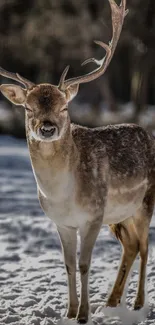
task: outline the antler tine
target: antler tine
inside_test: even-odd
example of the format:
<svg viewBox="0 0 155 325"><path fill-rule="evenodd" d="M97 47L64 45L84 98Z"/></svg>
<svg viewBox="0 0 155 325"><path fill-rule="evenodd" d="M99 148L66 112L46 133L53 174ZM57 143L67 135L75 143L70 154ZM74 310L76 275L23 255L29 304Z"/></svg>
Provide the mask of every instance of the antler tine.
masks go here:
<svg viewBox="0 0 155 325"><path fill-rule="evenodd" d="M9 71L3 69L3 68L0 67L0 75L1 75L8 78L16 81L21 83L28 89L32 89L35 85L35 84L25 78L21 77L18 73L7 72Z"/></svg>
<svg viewBox="0 0 155 325"><path fill-rule="evenodd" d="M90 81L94 80L102 75L106 70L111 60L118 42L122 28L124 20L125 17L128 12L129 11L125 9L126 7L126 0L122 0L120 6L118 6L114 0L109 0L110 8L111 6L112 20L112 38L109 44L110 45L108 45L101 41L95 41L95 43L105 49L106 53L104 57L100 60L96 60L95 58L91 58L86 60L81 64L84 65L91 62L92 62L96 63L99 67L93 71L85 75L72 78L67 80L63 79L63 84L62 82L61 86L63 89L67 89L70 85L84 83L90 82Z"/></svg>
<svg viewBox="0 0 155 325"><path fill-rule="evenodd" d="M70 66L68 65L64 70L60 78L59 84L58 88L61 90L63 90L63 86L65 81L65 78L68 72Z"/></svg>

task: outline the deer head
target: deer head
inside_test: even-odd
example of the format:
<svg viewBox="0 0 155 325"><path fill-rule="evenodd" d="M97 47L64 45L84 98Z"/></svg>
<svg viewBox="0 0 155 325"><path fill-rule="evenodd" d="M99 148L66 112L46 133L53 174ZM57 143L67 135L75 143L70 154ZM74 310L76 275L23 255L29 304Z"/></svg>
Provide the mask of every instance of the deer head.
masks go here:
<svg viewBox="0 0 155 325"><path fill-rule="evenodd" d="M63 72L58 86L47 84L41 84L37 85L20 76L19 74L8 72L0 67L0 74L6 77L17 81L25 86L25 88L12 84L4 84L0 86L0 89L4 96L10 100L14 104L23 106L26 111L29 131L34 139L41 141L53 141L61 138L69 124L68 104L76 95L78 92L79 84L89 82L101 76L105 71L111 60L121 33L124 18L127 12L125 9L126 4L126 0L122 0L120 6L117 5L114 0L109 0L112 14L112 27L113 33L111 41L108 45L100 41L96 41L94 42L106 50L106 54L100 61L93 58L87 60L83 62L83 65L92 62L98 65L98 68L88 74L65 80L69 67L69 65Z"/></svg>

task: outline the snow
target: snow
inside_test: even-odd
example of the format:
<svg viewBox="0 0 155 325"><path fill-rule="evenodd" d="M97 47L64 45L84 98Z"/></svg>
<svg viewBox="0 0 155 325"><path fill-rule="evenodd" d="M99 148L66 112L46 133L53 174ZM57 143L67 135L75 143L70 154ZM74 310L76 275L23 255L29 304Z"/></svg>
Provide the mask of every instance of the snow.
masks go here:
<svg viewBox="0 0 155 325"><path fill-rule="evenodd" d="M69 320L64 317L67 303L67 287L66 274L63 262L60 245L55 226L43 213L38 203L35 181L32 172L26 142L9 137L0 136L0 141L0 298L0 325L8 324L17 325L73 325L77 324L75 320ZM129 281L129 285L127 293L126 304L124 298L121 306L116 308L104 308L107 298L115 279L121 253L120 246L110 233L108 227L103 227L97 240L93 253L92 264L90 274L90 292L91 314L88 324L91 325L116 325L142 324L148 325L155 324L155 219L154 217L150 230L150 243L147 273L147 287L148 295L145 306L141 311L133 311L132 307L136 294L139 264L137 259L134 265L131 281ZM78 294L79 292L79 273L78 275Z"/></svg>

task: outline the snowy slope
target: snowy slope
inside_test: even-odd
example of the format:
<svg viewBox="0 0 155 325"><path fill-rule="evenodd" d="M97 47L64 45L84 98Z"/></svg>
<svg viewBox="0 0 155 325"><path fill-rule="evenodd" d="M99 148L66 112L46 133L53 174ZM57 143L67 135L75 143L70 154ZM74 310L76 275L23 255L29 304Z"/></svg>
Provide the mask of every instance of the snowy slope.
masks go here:
<svg viewBox="0 0 155 325"><path fill-rule="evenodd" d="M65 269L64 268L60 245L54 224L43 214L38 202L35 183L30 164L26 142L8 137L0 137L0 325L8 324L17 325L61 325L73 325L77 322L67 320L63 317L65 313L67 300L67 286ZM106 226L101 231L94 249L90 277L90 298L92 314L89 323L97 325L104 324L120 324L127 325L136 323L139 324L155 324L155 222L153 220L150 230L150 250L148 264L148 272L147 281L148 295L145 308L137 312L132 311L132 306L136 293L138 273L138 261L135 263L132 278L129 285L126 302L127 302L127 308L124 300L121 307L113 309L109 308L105 309L103 308L115 278L121 252L120 246L112 236Z"/></svg>

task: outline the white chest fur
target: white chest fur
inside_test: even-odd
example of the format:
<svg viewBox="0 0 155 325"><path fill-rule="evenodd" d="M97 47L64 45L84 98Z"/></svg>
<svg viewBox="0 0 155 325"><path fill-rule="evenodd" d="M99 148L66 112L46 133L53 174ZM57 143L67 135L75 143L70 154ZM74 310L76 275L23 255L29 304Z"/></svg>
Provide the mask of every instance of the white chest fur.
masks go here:
<svg viewBox="0 0 155 325"><path fill-rule="evenodd" d="M48 206L44 209L46 209L46 213L57 225L62 226L72 227L77 228L81 228L86 222L91 221L92 217L85 211L73 201L72 202L67 200L68 201L63 201L60 205L54 204L50 201L48 201Z"/></svg>
<svg viewBox="0 0 155 325"><path fill-rule="evenodd" d="M75 181L73 175L66 173L62 174L54 180L54 177L52 180L52 185L48 176L42 180L36 177L38 188L41 195L40 202L43 209L47 216L53 220L57 225L62 226L66 226L78 228L80 227L89 220L90 221L94 216L91 217L86 211L86 210L79 205L76 201L76 190Z"/></svg>

